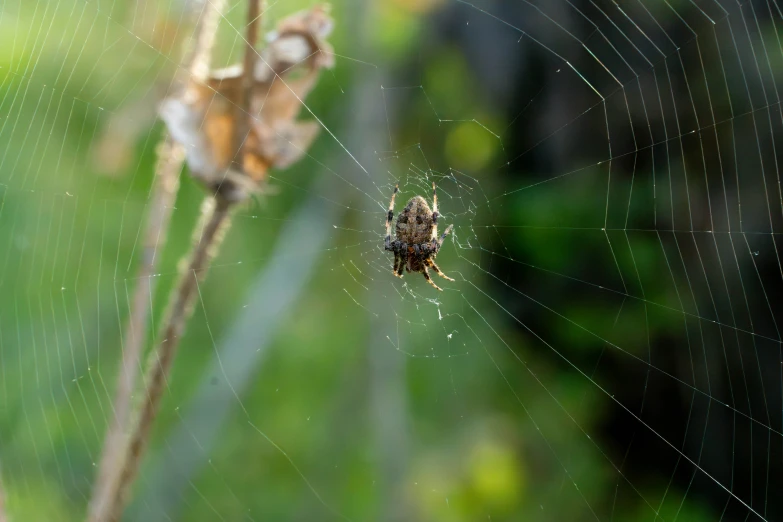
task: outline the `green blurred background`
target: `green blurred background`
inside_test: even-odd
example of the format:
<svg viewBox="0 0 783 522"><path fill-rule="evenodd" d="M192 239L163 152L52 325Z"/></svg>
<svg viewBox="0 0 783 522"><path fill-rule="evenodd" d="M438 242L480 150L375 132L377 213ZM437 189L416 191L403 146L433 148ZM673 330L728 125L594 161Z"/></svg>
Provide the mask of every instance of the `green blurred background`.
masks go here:
<svg viewBox="0 0 783 522"><path fill-rule="evenodd" d="M542 2L421 0L334 0L336 68L323 74L306 107L327 127L303 161L270 177L272 191L238 210L187 329L126 521L353 520L394 521L552 520L783 520L783 363L777 322L783 273L776 241L783 221L777 158L783 120L776 82L781 76L780 12L775 2ZM83 520L111 405L139 252L138 240L149 205L161 125L154 113L178 66L190 3L176 0L2 1L0 11L0 471L12 521ZM437 261L455 280L439 295L416 273L397 280L382 246L385 209L395 183L402 187L396 210L417 193L428 197L437 182L443 220L456 226ZM183 170L167 244L161 251L149 336L156 337L181 260L188 249L204 192ZM241 60L245 4L231 0L219 29L214 67ZM312 2L277 0L264 15L265 28Z"/></svg>

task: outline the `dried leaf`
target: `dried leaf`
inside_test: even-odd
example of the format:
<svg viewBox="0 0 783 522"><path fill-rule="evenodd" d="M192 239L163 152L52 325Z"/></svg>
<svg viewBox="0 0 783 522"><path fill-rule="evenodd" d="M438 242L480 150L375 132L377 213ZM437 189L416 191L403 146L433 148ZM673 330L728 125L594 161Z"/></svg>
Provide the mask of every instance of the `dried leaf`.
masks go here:
<svg viewBox="0 0 783 522"><path fill-rule="evenodd" d="M320 128L318 122L296 122L306 97L315 85L321 69L335 65L332 49L325 39L334 27L325 7L320 6L290 16L279 23L276 31L267 35L267 45L261 53L253 74L253 85L249 100L250 119L249 133L244 140L237 140L236 133L245 128L241 119L249 116L237 109L243 94L243 71L241 65L235 65L212 72L206 84L192 84L180 96L165 99L160 106L160 114L174 138L186 146L188 165L193 176L212 190L218 190L223 196L233 200L239 200L263 189L269 168L287 168L301 158L314 140ZM236 150L238 142L244 142L240 151Z"/></svg>

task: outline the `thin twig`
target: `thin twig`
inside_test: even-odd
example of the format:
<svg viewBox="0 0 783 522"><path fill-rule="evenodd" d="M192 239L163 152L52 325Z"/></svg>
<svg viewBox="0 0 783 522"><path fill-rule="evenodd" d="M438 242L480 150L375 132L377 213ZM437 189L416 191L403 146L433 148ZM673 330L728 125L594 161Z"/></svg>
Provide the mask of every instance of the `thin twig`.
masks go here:
<svg viewBox="0 0 783 522"><path fill-rule="evenodd" d="M260 9L260 0L248 0L248 8L247 19L249 23L246 28L246 45L243 63L243 79L242 92L236 107L237 113L236 123L237 127L235 134L235 146L234 150L238 151L238 163L244 168L244 154L243 149L253 122L253 115L250 108L255 77L255 70L258 53L255 46L258 40L259 28L262 23L262 13Z"/></svg>
<svg viewBox="0 0 783 522"><path fill-rule="evenodd" d="M173 520L181 520L183 491L206 460L203 456L211 453L220 440L218 436L237 404L233 389L240 397L252 383L270 349L271 342L283 326L283 321L291 314L313 275L327 238L323 224L339 222L342 207L325 201L322 195L330 195L329 202L347 200L347 193L336 188L329 175L323 174L312 191L313 195L300 205L295 214L287 220L276 241L269 249L270 256L263 269L247 287L247 304L237 311L232 324L223 335L200 384L187 403L179 406L178 425L165 435L166 441L150 449L149 467L145 467L144 484L136 494L139 511L134 513L138 520L154 519L164 511ZM211 375L221 375L231 387L214 386ZM269 306L269 295L275 295L275 306ZM302 251L301 246L303 242L312 247Z"/></svg>
<svg viewBox="0 0 783 522"><path fill-rule="evenodd" d="M155 173L155 184L144 233L142 258L136 278L138 282L132 300L132 305L123 338L123 352L113 407L114 415L107 430L88 516L89 522L101 522L106 520L110 506L110 495L117 482L130 422L132 398L136 383L141 355L145 342L151 297L154 291L155 274L160 251L165 243L167 231L179 186L179 178L185 155L184 147L174 141L167 132L157 150L158 158ZM209 4L185 49L183 62L191 65L177 73L172 86L181 89L189 82L198 82L206 79L209 69L209 61L222 6ZM194 1L190 17L200 14L203 3Z"/></svg>
<svg viewBox="0 0 783 522"><path fill-rule="evenodd" d="M147 220L141 266L138 270L137 285L134 291L131 309L123 339L123 349L113 407L114 413L106 433L88 516L90 522L105 521L111 487L116 481L129 424L133 393L135 389L139 365L146 335L150 301L155 283L154 273L157 263L156 247L160 247L165 241L166 232L179 183L178 175L181 169L184 156L184 149L167 136L159 146L156 172L157 184Z"/></svg>
<svg viewBox="0 0 783 522"><path fill-rule="evenodd" d="M248 0L248 13L247 18L250 22L247 27L246 40L246 46L243 65L243 79L244 87L243 98L241 104L243 109L247 109L250 102L254 80L255 65L259 54L255 47L258 40L259 28L262 22L260 8L260 0Z"/></svg>
<svg viewBox="0 0 783 522"><path fill-rule="evenodd" d="M193 311L199 280L204 278L208 268L230 223L230 215L234 202L223 198L219 193L206 199L202 216L204 223L196 228L196 236L187 269L172 295L169 314L159 344L151 355L144 381L145 387L143 401L140 406L129 442L125 449L116 484L111 484L108 517L108 522L119 522L130 495L131 487L138 473L143 456L147 448L154 421L157 416L170 371L187 321ZM249 131L252 119L249 110L255 64L257 53L255 46L258 36L260 21L258 0L249 0L248 19L252 21L247 26L243 95L238 108L246 114L236 120L235 136L242 136L242 142ZM237 149L241 165L242 152L240 145Z"/></svg>
<svg viewBox="0 0 783 522"><path fill-rule="evenodd" d="M157 415L167 381L186 322L192 313L198 288L198 281L205 276L211 260L216 253L224 233L230 223L229 219L232 203L220 197L205 199L204 225L197 227L193 248L187 268L176 288L165 328L162 334L162 339L156 349L151 355L145 379L146 387L136 423L128 445L118 482L112 493L108 522L119 522L129 497L130 488L138 472L142 458L147 446L154 421Z"/></svg>

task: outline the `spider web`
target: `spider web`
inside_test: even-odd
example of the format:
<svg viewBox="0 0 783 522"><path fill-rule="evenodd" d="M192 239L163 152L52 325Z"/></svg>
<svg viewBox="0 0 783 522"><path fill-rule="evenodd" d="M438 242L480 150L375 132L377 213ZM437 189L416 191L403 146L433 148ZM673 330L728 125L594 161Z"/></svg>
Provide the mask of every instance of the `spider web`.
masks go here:
<svg viewBox="0 0 783 522"><path fill-rule="evenodd" d="M783 128L777 80L783 63L778 1L698 1L410 2L398 0L384 3L335 2L337 68L325 74L303 113L322 122L323 134L301 163L270 178L277 192L241 209L200 293L137 485L127 520L781 520L783 476L783 350L777 322L783 270L777 245L783 220L777 141ZM91 492L123 347L121 335L136 285L140 235L152 202L155 149L162 130L153 113L178 67L186 5L178 2L9 2L0 5L0 378L1 382L0 474L11 520L82 520ZM433 181L438 187L441 229L455 225L436 260L455 283L432 277L445 291L437 292L417 273L393 278L390 254L383 250L385 212L395 184L400 185L396 211L417 194L430 199ZM204 195L183 171L168 242L161 250L148 331L155 340ZM216 64L237 62L243 50L243 3L231 2L222 14ZM269 3L265 25L310 4L281 0Z"/></svg>

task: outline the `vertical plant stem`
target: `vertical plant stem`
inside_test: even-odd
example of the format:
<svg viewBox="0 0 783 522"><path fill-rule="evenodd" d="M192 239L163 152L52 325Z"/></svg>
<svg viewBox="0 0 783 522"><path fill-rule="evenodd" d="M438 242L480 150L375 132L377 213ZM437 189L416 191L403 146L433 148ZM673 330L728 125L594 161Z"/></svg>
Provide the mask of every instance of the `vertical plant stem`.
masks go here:
<svg viewBox="0 0 783 522"><path fill-rule="evenodd" d="M146 386L136 422L125 453L117 483L111 494L108 521L119 522L129 497L131 486L137 475L143 455L147 447L154 421L157 415L171 369L186 322L192 313L198 289L198 281L205 277L211 260L216 253L225 231L228 227L232 203L220 197L209 197L204 201L203 225L196 228L196 235L187 268L173 294L169 313L159 344L151 354L144 381Z"/></svg>
<svg viewBox="0 0 783 522"><path fill-rule="evenodd" d="M261 23L260 0L248 0L248 9L245 41L246 47L243 62L243 73L242 92L236 107L236 127L234 135L235 143L234 149L237 155L236 162L244 168L244 154L243 149L253 123L253 115L251 111L252 92L255 80L254 75L256 62L258 55L255 45L258 39L259 27Z"/></svg>
<svg viewBox="0 0 783 522"><path fill-rule="evenodd" d="M246 46L243 64L243 96L241 105L243 109L247 109L251 98L256 60L258 55L255 45L258 40L259 30L261 23L260 0L248 0L248 11L247 18L248 22L246 36Z"/></svg>
<svg viewBox="0 0 783 522"><path fill-rule="evenodd" d="M137 285L134 291L129 317L123 337L123 349L113 407L113 415L106 433L88 516L89 522L99 522L106 519L107 495L116 479L129 425L133 393L136 386L139 364L146 336L150 301L154 288L154 274L156 267L156 250L164 241L179 183L178 177L184 157L184 149L167 136L159 146L156 173L156 188L149 210L141 262L137 275Z"/></svg>
<svg viewBox="0 0 783 522"><path fill-rule="evenodd" d="M147 331L146 327L154 284L159 253L166 241L166 235L179 186L179 178L185 155L183 146L177 143L166 133L157 149L158 159L155 172L154 187L143 237L142 258L136 278L138 282L135 288L128 320L123 336L123 352L113 406L114 414L107 429L88 513L88 522L101 522L107 519L111 493L118 480L131 419L131 405ZM200 82L205 80L208 74L210 57L220 16L223 0L208 4L184 51L184 63L189 64L187 68L177 71L173 84L174 89L182 89L190 82ZM204 2L192 2L186 27L192 25L192 19L201 13Z"/></svg>
<svg viewBox="0 0 783 522"><path fill-rule="evenodd" d="M159 410L164 391L186 322L192 313L198 288L198 281L204 277L230 222L230 213L233 203L218 194L205 200L204 222L195 229L202 232L195 238L187 269L172 295L169 315L159 344L151 355L144 382L146 387L134 428L124 454L116 484L111 484L108 522L119 522L129 498L131 487L138 473L143 456L147 448L155 419ZM254 79L253 74L258 53L255 48L259 30L260 16L258 0L249 0L243 82L243 94L237 109L244 113L237 118L234 136L242 140L237 148L238 160L242 164L242 147L250 128L253 117L249 110Z"/></svg>

